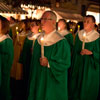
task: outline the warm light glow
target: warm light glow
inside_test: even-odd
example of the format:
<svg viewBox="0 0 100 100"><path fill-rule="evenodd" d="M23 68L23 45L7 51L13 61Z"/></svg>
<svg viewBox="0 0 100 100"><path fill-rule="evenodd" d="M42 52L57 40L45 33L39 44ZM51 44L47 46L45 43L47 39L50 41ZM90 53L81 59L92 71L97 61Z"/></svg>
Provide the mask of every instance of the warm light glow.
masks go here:
<svg viewBox="0 0 100 100"><path fill-rule="evenodd" d="M80 25L78 25L78 28L80 28Z"/></svg>
<svg viewBox="0 0 100 100"><path fill-rule="evenodd" d="M34 35L33 37L34 41L36 39L36 35Z"/></svg>
<svg viewBox="0 0 100 100"><path fill-rule="evenodd" d="M74 30L70 29L71 32Z"/></svg>
<svg viewBox="0 0 100 100"><path fill-rule="evenodd" d="M17 30L16 34L18 35L19 33Z"/></svg>
<svg viewBox="0 0 100 100"><path fill-rule="evenodd" d="M16 30L18 30L18 27L16 27Z"/></svg>
<svg viewBox="0 0 100 100"><path fill-rule="evenodd" d="M83 39L87 38L86 37L86 33L83 33Z"/></svg>
<svg viewBox="0 0 100 100"><path fill-rule="evenodd" d="M40 34L42 31L40 28L39 30Z"/></svg>
<svg viewBox="0 0 100 100"><path fill-rule="evenodd" d="M45 41L44 40L43 36L42 38L41 36L41 42Z"/></svg>

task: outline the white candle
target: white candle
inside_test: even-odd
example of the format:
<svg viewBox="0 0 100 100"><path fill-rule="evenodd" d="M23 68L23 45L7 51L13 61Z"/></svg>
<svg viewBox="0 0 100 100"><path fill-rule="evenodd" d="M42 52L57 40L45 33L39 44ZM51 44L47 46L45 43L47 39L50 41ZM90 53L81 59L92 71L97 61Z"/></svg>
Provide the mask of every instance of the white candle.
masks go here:
<svg viewBox="0 0 100 100"><path fill-rule="evenodd" d="M44 58L44 38L42 36L41 41L41 58Z"/></svg>
<svg viewBox="0 0 100 100"><path fill-rule="evenodd" d="M85 44L86 34L85 32L83 35L83 40L82 47L82 51L85 47Z"/></svg>

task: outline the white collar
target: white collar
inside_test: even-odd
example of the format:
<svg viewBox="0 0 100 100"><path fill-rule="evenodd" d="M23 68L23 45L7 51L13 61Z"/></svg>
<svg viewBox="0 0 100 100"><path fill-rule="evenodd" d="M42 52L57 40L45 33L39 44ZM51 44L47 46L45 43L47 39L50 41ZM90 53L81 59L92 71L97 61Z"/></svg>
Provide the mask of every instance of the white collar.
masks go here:
<svg viewBox="0 0 100 100"><path fill-rule="evenodd" d="M93 30L87 33L86 34L85 42L90 42L94 41L99 38L99 33L97 31ZM83 35L85 32L84 28L83 30L79 31L78 35L80 40L83 41Z"/></svg>
<svg viewBox="0 0 100 100"><path fill-rule="evenodd" d="M44 46L48 46L52 45L61 40L65 38L59 34L56 30L55 30L53 31L52 32L48 34L44 34ZM40 40L42 36L41 34L40 37L38 39L38 43L41 44L41 40Z"/></svg>
<svg viewBox="0 0 100 100"><path fill-rule="evenodd" d="M10 27L12 27L17 24L15 23L11 24L10 23Z"/></svg>
<svg viewBox="0 0 100 100"><path fill-rule="evenodd" d="M29 40L33 40L35 35L36 39L37 39L37 37L41 34L39 33L35 34L33 33L32 35L27 37Z"/></svg>
<svg viewBox="0 0 100 100"><path fill-rule="evenodd" d="M64 29L65 30L57 31L63 36L64 36L70 33L68 30Z"/></svg>
<svg viewBox="0 0 100 100"><path fill-rule="evenodd" d="M10 38L11 37L7 34L8 35L4 35L0 36L0 42L4 41L6 38Z"/></svg>

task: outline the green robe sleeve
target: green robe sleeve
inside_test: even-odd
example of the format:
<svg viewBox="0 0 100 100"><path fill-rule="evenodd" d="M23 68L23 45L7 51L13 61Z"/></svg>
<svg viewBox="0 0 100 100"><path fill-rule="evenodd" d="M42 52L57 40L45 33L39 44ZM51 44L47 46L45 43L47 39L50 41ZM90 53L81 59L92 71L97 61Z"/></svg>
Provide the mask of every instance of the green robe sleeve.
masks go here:
<svg viewBox="0 0 100 100"><path fill-rule="evenodd" d="M73 37L71 33L68 34L64 36L67 40L70 46L71 50L73 49Z"/></svg>
<svg viewBox="0 0 100 100"><path fill-rule="evenodd" d="M25 39L25 41L24 41L23 49L21 53L20 58L19 58L19 61L21 64L25 64L26 62L29 62L27 60L30 60L31 57L31 54L32 54L32 40L28 40L28 38ZM30 62L30 61L29 61Z"/></svg>
<svg viewBox="0 0 100 100"><path fill-rule="evenodd" d="M49 61L50 69L55 78L55 79L59 81L61 76L62 74L63 76L63 74L70 66L71 62L71 58L70 49L69 45L65 39L56 44L52 51L51 58Z"/></svg>
<svg viewBox="0 0 100 100"><path fill-rule="evenodd" d="M1 54L0 56L0 87L1 85Z"/></svg>
<svg viewBox="0 0 100 100"><path fill-rule="evenodd" d="M95 65L95 67L99 67L100 61L100 38L98 39L94 42L93 57Z"/></svg>

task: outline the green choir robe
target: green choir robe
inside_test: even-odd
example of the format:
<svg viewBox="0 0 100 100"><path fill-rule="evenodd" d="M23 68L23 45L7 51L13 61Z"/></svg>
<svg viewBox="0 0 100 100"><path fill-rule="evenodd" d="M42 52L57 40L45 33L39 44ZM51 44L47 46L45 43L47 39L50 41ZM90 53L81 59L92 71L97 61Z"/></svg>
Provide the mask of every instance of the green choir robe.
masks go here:
<svg viewBox="0 0 100 100"><path fill-rule="evenodd" d="M98 93L99 89L99 84L100 80L99 73L100 75L99 69L100 65L99 64L100 50L99 43L100 45L100 40L99 36L97 32L93 30L93 31L89 33L92 35L86 37L87 42L85 44L85 49L87 49L93 52L93 54L91 55L81 55L80 53L82 49L82 41L79 39L81 39L80 34L85 32L84 31L83 29L77 36L76 34L76 39L74 48L72 49L74 50L73 53L72 63L71 68L71 72L69 86L70 84L69 89L69 100L97 100ZM94 32L93 34L91 33Z"/></svg>
<svg viewBox="0 0 100 100"><path fill-rule="evenodd" d="M38 33L34 35L33 33L31 36L27 36L24 42L23 50L22 50L19 60L19 64L20 62L23 66L23 79L24 85L23 83L24 87L24 93L27 98L26 94L27 96L26 92L27 94L27 88L29 80L30 66L32 54L32 52L35 40L34 39L34 43L33 41L34 37L32 36L35 36L37 38L39 34Z"/></svg>
<svg viewBox="0 0 100 100"><path fill-rule="evenodd" d="M3 40L0 40L0 56L1 70L1 77L0 82L1 80L0 93L0 100L11 100L10 87L10 73L13 60L13 42L8 35L4 35L3 37L5 37L1 39Z"/></svg>
<svg viewBox="0 0 100 100"><path fill-rule="evenodd" d="M31 62L31 69L30 78L29 93L28 100L68 100L67 80L67 70L70 66L70 57L71 59L70 51L70 47L66 39L62 39L58 41L55 42L51 40L55 40L57 39L56 32L53 32L52 34L51 32L47 39L45 43L45 44L47 43L48 44L44 46L44 56L47 57L49 64L48 66L51 68L41 66L39 60L41 56L41 47L40 43L36 41L34 46L34 50ZM45 37L44 40L45 42ZM50 42L50 46L49 44Z"/></svg>
<svg viewBox="0 0 100 100"><path fill-rule="evenodd" d="M1 85L1 54L0 56L0 87Z"/></svg>

